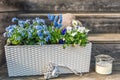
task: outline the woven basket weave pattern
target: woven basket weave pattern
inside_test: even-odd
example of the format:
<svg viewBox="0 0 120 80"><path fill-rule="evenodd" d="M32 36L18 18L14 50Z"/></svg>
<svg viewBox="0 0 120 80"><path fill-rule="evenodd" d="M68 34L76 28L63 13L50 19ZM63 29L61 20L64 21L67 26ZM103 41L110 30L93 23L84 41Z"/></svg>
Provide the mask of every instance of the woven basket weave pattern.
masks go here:
<svg viewBox="0 0 120 80"><path fill-rule="evenodd" d="M49 62L55 63L55 64L59 65L66 66L77 71L81 73L84 72L89 72L90 61L91 53L91 43L90 43L85 47L79 47L81 46L73 47L68 47L65 49L64 50L62 45L42 45L44 46L35 45L29 46L31 45L19 46L5 46L6 60L7 60L8 72L9 76L17 76L34 75L42 75L44 73L45 67L45 66L49 64Z"/></svg>

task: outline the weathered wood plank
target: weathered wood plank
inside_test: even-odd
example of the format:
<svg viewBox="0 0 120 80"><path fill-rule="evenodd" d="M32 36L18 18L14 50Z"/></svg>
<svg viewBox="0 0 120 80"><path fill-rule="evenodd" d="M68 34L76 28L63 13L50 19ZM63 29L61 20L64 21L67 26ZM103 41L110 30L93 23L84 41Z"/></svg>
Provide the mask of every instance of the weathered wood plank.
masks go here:
<svg viewBox="0 0 120 80"><path fill-rule="evenodd" d="M107 12L99 13L88 12L86 13L87 12L76 13L78 12L74 13L76 12L72 13L71 14L77 17L90 17L91 18L92 17L99 18L103 17L102 18L108 17L106 18L112 17L116 18L120 18L120 13L119 12L113 13L105 13ZM47 16L49 14L47 13L23 13L25 12L18 14L18 15L23 17L24 16L34 17L37 16ZM56 12L58 13L51 13L55 15L61 14L64 14L64 12L62 13Z"/></svg>
<svg viewBox="0 0 120 80"><path fill-rule="evenodd" d="M94 43L120 43L120 34L112 34L108 33L110 34L89 34L88 39L90 41Z"/></svg>
<svg viewBox="0 0 120 80"><path fill-rule="evenodd" d="M0 0L0 14L2 12L11 11L15 11L19 10L19 9L13 6L7 4L7 1L9 4L9 0ZM14 2L13 1L13 3L14 3Z"/></svg>
<svg viewBox="0 0 120 80"><path fill-rule="evenodd" d="M71 0L53 0L55 1L51 0L7 0L6 3L3 3L7 5L8 4L10 6L16 7L23 10L37 11L39 12L43 11L50 12L120 12L120 0L73 0L75 1Z"/></svg>
<svg viewBox="0 0 120 80"><path fill-rule="evenodd" d="M5 63L5 51L4 51L5 39L1 33L0 36L0 66Z"/></svg>
<svg viewBox="0 0 120 80"><path fill-rule="evenodd" d="M79 17L78 20L80 20L83 24L83 25L87 27L91 30L90 33L120 33L120 25L119 27L120 23L120 17L119 19L115 18L110 17L112 18L93 18L95 17L91 18L93 17L89 18Z"/></svg>

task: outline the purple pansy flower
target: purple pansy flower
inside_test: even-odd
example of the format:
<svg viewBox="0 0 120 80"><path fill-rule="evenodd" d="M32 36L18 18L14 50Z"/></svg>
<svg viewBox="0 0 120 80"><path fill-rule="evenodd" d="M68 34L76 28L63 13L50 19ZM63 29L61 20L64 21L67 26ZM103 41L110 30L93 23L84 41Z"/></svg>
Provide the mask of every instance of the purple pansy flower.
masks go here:
<svg viewBox="0 0 120 80"><path fill-rule="evenodd" d="M59 42L59 44L64 44L66 42L62 39L60 39Z"/></svg>
<svg viewBox="0 0 120 80"><path fill-rule="evenodd" d="M62 35L65 35L67 31L67 29L65 27L62 31Z"/></svg>

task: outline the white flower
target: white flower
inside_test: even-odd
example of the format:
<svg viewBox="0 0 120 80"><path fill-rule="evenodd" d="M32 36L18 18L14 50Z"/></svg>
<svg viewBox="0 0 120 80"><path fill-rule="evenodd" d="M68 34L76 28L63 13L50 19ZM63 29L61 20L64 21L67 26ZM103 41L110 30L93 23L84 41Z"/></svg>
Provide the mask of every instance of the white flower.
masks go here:
<svg viewBox="0 0 120 80"><path fill-rule="evenodd" d="M72 31L72 27L70 26L69 26L65 29L67 29L67 32L71 32Z"/></svg>
<svg viewBox="0 0 120 80"><path fill-rule="evenodd" d="M75 32L70 35L74 36L78 33L76 32Z"/></svg>
<svg viewBox="0 0 120 80"><path fill-rule="evenodd" d="M90 30L89 29L85 29L85 31L87 34Z"/></svg>
<svg viewBox="0 0 120 80"><path fill-rule="evenodd" d="M74 29L77 30L79 30L77 29L81 26L75 26Z"/></svg>
<svg viewBox="0 0 120 80"><path fill-rule="evenodd" d="M85 27L78 27L78 28L77 32L78 30L81 34L82 33L86 30Z"/></svg>

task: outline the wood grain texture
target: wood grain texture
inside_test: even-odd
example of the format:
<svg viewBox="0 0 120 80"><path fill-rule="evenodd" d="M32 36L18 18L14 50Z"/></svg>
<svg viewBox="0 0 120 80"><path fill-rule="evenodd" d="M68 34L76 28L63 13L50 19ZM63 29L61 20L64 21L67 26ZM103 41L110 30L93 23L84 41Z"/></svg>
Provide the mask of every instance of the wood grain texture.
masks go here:
<svg viewBox="0 0 120 80"><path fill-rule="evenodd" d="M108 33L110 34L89 34L88 39L90 41L94 43L120 43L120 34L114 34Z"/></svg>
<svg viewBox="0 0 120 80"><path fill-rule="evenodd" d="M5 63L5 51L4 51L5 39L1 33L0 36L0 66Z"/></svg>
<svg viewBox="0 0 120 80"><path fill-rule="evenodd" d="M5 2L2 4L6 4L5 5L13 7L24 10L36 11L41 12L41 11L50 12L120 12L120 0L73 0L75 1L71 0L53 0L55 1L51 0L6 0L1 2ZM8 10L6 7L6 11Z"/></svg>

